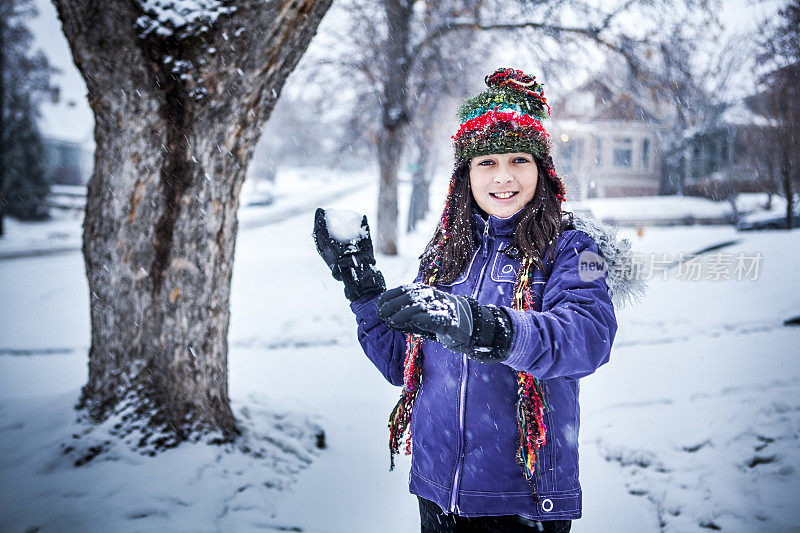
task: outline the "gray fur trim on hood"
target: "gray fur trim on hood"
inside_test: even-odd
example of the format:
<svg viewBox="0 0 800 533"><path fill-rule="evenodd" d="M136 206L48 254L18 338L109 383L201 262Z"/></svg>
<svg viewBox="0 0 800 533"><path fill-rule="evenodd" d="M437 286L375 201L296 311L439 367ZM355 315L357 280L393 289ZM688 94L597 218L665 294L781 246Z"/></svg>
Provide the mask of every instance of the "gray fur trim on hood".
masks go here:
<svg viewBox="0 0 800 533"><path fill-rule="evenodd" d="M573 212L572 222L575 229L582 231L590 236L598 245L600 253L608 265L607 285L615 308L622 308L629 304L638 303L645 294L647 285L645 280L641 278L637 269L635 268L633 254L631 250L631 242L627 239L618 239L617 235L618 227L606 224L588 214Z"/></svg>

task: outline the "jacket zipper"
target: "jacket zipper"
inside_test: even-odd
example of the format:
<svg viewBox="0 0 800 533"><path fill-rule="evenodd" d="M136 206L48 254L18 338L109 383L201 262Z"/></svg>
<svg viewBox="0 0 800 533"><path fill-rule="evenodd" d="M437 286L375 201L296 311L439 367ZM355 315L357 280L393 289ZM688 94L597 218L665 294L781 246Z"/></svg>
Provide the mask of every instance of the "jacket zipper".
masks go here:
<svg viewBox="0 0 800 533"><path fill-rule="evenodd" d="M456 504L460 474L461 474L463 448L462 444L465 421L465 412L466 389L468 373L468 357L465 353L462 357L462 363L459 398L459 424L458 447L456 457L456 468L451 495L450 508L451 514L456 512ZM484 274L489 261L484 261L476 286L472 294L472 298L476 298L481 288ZM484 232L482 245L484 258L488 258L489 246L488 238L489 230L489 221L487 221Z"/></svg>
<svg viewBox="0 0 800 533"><path fill-rule="evenodd" d="M484 231L483 240L486 246L484 247L483 256L485 259L488 255L488 244L489 226L489 222L488 219Z"/></svg>
<svg viewBox="0 0 800 533"><path fill-rule="evenodd" d="M547 456L547 471L544 472L545 479L543 481L545 485L543 490L556 490L555 481L555 476L552 474L555 467L555 446L556 444L552 438L548 438L545 447L549 449ZM549 387L545 379L540 381L546 398L550 398L550 394ZM547 428L553 428L549 410L545 410L544 415ZM545 454L541 453L542 459L544 459ZM553 437L549 433L548 437Z"/></svg>

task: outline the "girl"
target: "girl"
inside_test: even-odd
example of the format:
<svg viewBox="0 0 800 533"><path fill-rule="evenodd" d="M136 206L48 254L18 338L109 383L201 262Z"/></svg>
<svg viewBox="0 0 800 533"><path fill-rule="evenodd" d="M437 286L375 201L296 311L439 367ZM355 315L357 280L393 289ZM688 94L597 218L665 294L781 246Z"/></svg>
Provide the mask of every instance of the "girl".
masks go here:
<svg viewBox="0 0 800 533"><path fill-rule="evenodd" d="M410 491L418 496L422 531L569 531L572 519L581 517L581 490L578 478L579 380L607 362L617 329L615 306L642 292L641 282L621 278L622 267L630 263L630 243L616 241L614 229L593 220L562 212L565 190L553 167L548 136L540 121L550 114L540 83L518 70L500 69L485 79L489 89L466 101L459 111L461 126L453 137L456 162L444 210L435 234L423 253L416 282L386 291L383 276L376 268L365 216L359 236L344 243L330 237L324 210L317 210L314 235L318 249L336 278L342 281L358 324L358 338L367 356L391 384L403 386L401 398L390 416L390 468L394 468L394 456L402 449L411 454Z"/></svg>

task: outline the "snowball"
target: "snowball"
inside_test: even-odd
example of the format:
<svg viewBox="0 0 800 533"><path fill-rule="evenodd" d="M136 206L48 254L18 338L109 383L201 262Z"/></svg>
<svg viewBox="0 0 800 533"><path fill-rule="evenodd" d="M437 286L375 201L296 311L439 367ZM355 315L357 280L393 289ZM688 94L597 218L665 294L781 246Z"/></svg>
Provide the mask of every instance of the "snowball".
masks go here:
<svg viewBox="0 0 800 533"><path fill-rule="evenodd" d="M366 228L362 228L361 224L362 220L362 215L354 211L346 210L326 209L325 211L327 228L330 236L334 239L340 242L348 242L367 237L367 233Z"/></svg>

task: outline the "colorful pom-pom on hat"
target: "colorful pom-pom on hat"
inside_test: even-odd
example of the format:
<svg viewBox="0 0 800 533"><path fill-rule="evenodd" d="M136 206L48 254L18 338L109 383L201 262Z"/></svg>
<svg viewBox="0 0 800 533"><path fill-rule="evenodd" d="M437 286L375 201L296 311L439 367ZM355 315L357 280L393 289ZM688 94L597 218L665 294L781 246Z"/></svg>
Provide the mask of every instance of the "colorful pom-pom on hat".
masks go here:
<svg viewBox="0 0 800 533"><path fill-rule="evenodd" d="M488 89L477 95L466 100L459 109L458 114L461 123L457 133L452 136L456 162L465 161L478 156L497 153L526 152L543 160L550 155L549 136L540 121L549 116L550 109L545 98L542 85L536 81L534 76L530 76L519 70L507 68L501 68L485 78Z"/></svg>

